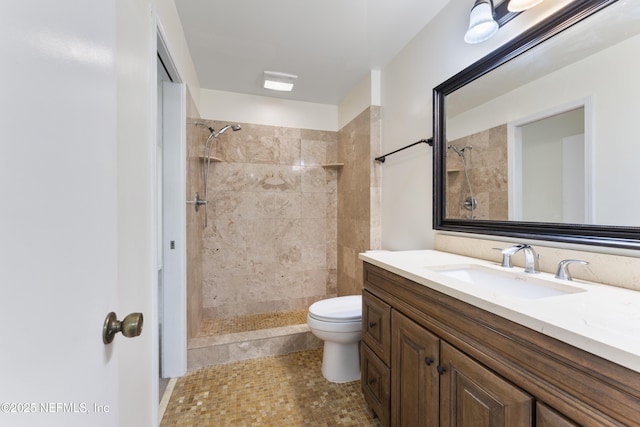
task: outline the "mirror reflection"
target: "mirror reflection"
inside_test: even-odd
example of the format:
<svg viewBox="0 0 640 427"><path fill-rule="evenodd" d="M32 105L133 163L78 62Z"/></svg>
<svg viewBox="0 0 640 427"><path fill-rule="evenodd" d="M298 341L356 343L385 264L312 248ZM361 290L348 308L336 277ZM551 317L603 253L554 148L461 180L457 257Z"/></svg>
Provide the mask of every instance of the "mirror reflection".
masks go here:
<svg viewBox="0 0 640 427"><path fill-rule="evenodd" d="M621 0L445 97L445 154L444 181L445 219L507 221L624 226L640 226L640 202L637 186L640 181L640 155L637 151L640 140L640 85L637 81L640 71L640 3Z"/></svg>

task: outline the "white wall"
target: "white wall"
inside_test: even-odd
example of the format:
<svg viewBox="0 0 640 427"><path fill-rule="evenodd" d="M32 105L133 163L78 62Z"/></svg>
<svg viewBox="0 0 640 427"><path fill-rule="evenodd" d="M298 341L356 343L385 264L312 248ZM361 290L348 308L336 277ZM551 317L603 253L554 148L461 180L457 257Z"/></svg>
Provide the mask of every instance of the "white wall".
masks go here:
<svg viewBox="0 0 640 427"><path fill-rule="evenodd" d="M250 95L230 92L206 89L199 89L199 111L203 119L250 123L274 126L280 126L318 130L337 131L347 124L371 105L381 105L380 83L381 77L381 70L373 70L344 98L338 106L333 105L294 101L271 97Z"/></svg>
<svg viewBox="0 0 640 427"><path fill-rule="evenodd" d="M636 182L640 179L635 157L623 154L635 152L640 133L634 117L637 101L640 97L640 85L627 84L636 80L640 69L640 56L627 53L640 51L640 36L636 36L589 57L525 85L453 118L448 121L448 136L453 139L501 124L517 120L565 105L588 99L592 101L592 123L594 154L594 169L593 173L595 202L594 222L602 224L622 224L638 226L640 219L636 213L640 210L640 200L629 196L626 183ZM556 91L541 90L549 87L562 88Z"/></svg>
<svg viewBox="0 0 640 427"><path fill-rule="evenodd" d="M142 312L145 317L144 333L132 340L116 340L121 359L119 380L122 388L129 391L120 395L120 424L145 426L157 423L158 379L157 297L155 290L156 276L155 228L152 219L155 215L153 201L155 177L155 138L152 127L155 114L155 82L151 71L156 69L153 49L155 41L155 27L152 20L150 1L131 2L126 0L119 0L117 4L117 53L116 62L117 84L118 196L118 308L117 315L120 320L130 312ZM129 394L140 396L139 400L132 402Z"/></svg>
<svg viewBox="0 0 640 427"><path fill-rule="evenodd" d="M277 98L251 95L205 89L200 89L200 106L199 111L203 119L250 123L263 125L288 127L319 130L338 131L338 107L333 105L294 101Z"/></svg>
<svg viewBox="0 0 640 427"><path fill-rule="evenodd" d="M381 100L380 88L381 74L380 70L371 70L370 74L351 90L339 104L338 129L341 129L366 109L370 106L381 106Z"/></svg>
<svg viewBox="0 0 640 427"><path fill-rule="evenodd" d="M382 126L382 153L389 152L420 139L432 136L432 89L436 86L551 13L568 1L546 2L512 20L490 40L478 45L466 45L462 39L468 25L469 12L473 2L466 0L451 0L437 16L383 69L381 74ZM435 233L432 227L432 149L423 144L387 158L382 170L382 248L396 250L405 249L432 248Z"/></svg>
<svg viewBox="0 0 640 427"><path fill-rule="evenodd" d="M129 312L141 312L145 315L143 334L134 340L116 339L122 362L119 364L121 388L128 392L120 395L120 425L157 426L158 378L158 309L156 285L157 277L156 233L155 224L151 219L156 216L154 205L156 176L155 166L156 128L156 32L159 25L180 76L190 89L194 98L198 95L199 85L173 0L119 0L117 4L117 55L116 59L117 85L118 197L117 207L119 216L118 233L118 316L121 320ZM133 401L129 394L139 397Z"/></svg>
<svg viewBox="0 0 640 427"><path fill-rule="evenodd" d="M167 46L171 54L181 79L187 86L194 101L197 107L199 105L200 85L184 34L183 28L176 9L174 0L154 0L155 7L158 18L161 24Z"/></svg>

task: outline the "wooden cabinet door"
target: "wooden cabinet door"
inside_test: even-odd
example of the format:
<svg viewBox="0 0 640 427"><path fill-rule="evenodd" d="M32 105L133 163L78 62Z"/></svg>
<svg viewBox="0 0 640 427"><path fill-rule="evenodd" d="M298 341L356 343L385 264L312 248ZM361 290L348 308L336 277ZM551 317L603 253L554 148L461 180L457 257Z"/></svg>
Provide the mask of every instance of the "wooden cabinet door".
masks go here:
<svg viewBox="0 0 640 427"><path fill-rule="evenodd" d="M391 383L392 390L391 413L391 425L401 427L423 426L428 427L437 427L439 418L439 375L437 369L439 357L439 347L440 339L397 311L392 310L392 361L391 370L392 374Z"/></svg>
<svg viewBox="0 0 640 427"><path fill-rule="evenodd" d="M533 398L521 390L498 376L445 342L441 342L440 367L442 374L440 380L440 414L442 427L517 427L532 426L533 420L532 414Z"/></svg>

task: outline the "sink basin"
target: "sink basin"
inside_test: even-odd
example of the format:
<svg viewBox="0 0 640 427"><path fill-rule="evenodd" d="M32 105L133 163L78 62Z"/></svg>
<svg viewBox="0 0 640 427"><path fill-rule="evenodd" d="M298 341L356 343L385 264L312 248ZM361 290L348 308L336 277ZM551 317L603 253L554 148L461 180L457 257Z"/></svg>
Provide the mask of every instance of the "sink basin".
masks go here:
<svg viewBox="0 0 640 427"><path fill-rule="evenodd" d="M535 275L521 272L500 270L479 265L464 265L437 267L428 267L428 269L440 275L450 278L474 288L486 290L501 296L524 299L536 299L585 292L585 290L580 288L545 279Z"/></svg>

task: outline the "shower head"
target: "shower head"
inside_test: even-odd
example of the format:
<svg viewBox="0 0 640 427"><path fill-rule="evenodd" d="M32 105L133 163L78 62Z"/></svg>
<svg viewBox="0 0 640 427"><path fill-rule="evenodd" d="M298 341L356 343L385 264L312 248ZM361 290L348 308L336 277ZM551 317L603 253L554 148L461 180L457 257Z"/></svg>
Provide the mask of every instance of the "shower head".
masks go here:
<svg viewBox="0 0 640 427"><path fill-rule="evenodd" d="M238 131L241 130L241 126L237 124L227 125L222 128L218 131L216 132L214 128L204 123L195 121L197 122L192 122L193 124L197 126L201 126L205 127L209 130L210 134L208 139L212 138L216 138L220 135L225 132L230 128L234 131Z"/></svg>
<svg viewBox="0 0 640 427"><path fill-rule="evenodd" d="M227 131L230 127L233 131L237 131L241 130L241 129L240 125L236 124L232 124L234 125L227 125L222 128L219 131L215 132L211 127L210 129L214 137L215 138Z"/></svg>

